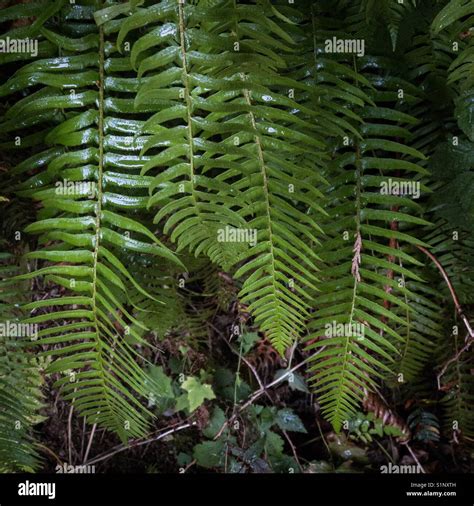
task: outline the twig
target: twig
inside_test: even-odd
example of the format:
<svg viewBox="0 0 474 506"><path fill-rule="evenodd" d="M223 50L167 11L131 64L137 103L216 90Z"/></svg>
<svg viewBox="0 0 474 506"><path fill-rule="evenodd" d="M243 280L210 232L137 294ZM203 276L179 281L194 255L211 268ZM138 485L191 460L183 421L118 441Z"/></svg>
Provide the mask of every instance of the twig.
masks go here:
<svg viewBox="0 0 474 506"><path fill-rule="evenodd" d="M413 451L409 445L407 441L406 443L403 443L407 448L412 457L423 474L426 474L426 472L420 463L418 459Z"/></svg>
<svg viewBox="0 0 474 506"><path fill-rule="evenodd" d="M80 451L81 459L83 462L84 448L85 437L86 427L86 419L84 416L83 421L82 435L81 442L81 449Z"/></svg>
<svg viewBox="0 0 474 506"><path fill-rule="evenodd" d="M267 391L265 386L262 381L257 371L254 367L243 355L244 354L238 353L239 357L247 366L253 374L261 390L263 390L273 405L275 403ZM293 455L301 473L303 470L297 454L296 449L290 437L286 431L282 429L282 432L287 440L291 448ZM231 350L235 353L237 353L228 342L224 339L228 345Z"/></svg>
<svg viewBox="0 0 474 506"><path fill-rule="evenodd" d="M441 273L448 286L450 292L456 309L460 317L463 321L469 333L470 339L474 339L474 331L471 327L469 322L463 311L454 288L444 268L443 267L434 255L423 247L418 245L417 247L431 259L435 264Z"/></svg>
<svg viewBox="0 0 474 506"><path fill-rule="evenodd" d="M68 419L68 448L69 464L72 464L72 426L71 428L72 422L72 418L74 407L74 405L71 405L69 412Z"/></svg>
<svg viewBox="0 0 474 506"><path fill-rule="evenodd" d="M92 465L109 458L114 455L123 451L127 450L162 439L169 435L193 426L197 425L197 422L191 422L174 428L162 433L157 436L148 439L143 441L139 441L133 442L127 445L121 445L112 451L108 452L97 457L91 460L83 463L86 465Z"/></svg>
<svg viewBox="0 0 474 506"><path fill-rule="evenodd" d="M255 368L247 358L242 354L236 351L221 332L220 332L211 324L210 324L222 337L224 341L232 352L238 356L246 365L250 370L254 376L261 390L265 390L264 394L265 393L271 402L273 402L264 385L258 373Z"/></svg>
<svg viewBox="0 0 474 506"><path fill-rule="evenodd" d="M195 459L191 461L183 470L183 474L187 472L192 466L196 464L197 461Z"/></svg>
<svg viewBox="0 0 474 506"><path fill-rule="evenodd" d="M242 405L239 408L228 420L226 420L214 438L214 440L218 439L222 434L226 427L233 422L240 412L244 410L263 394L267 393L267 390L272 387L279 383L294 372L303 366L307 362L314 357L314 355L305 359L301 362L267 385L265 385L251 395L247 401ZM325 348L321 348L320 353L321 351Z"/></svg>
<svg viewBox="0 0 474 506"><path fill-rule="evenodd" d="M289 445L291 449L296 462L299 468L300 472L304 472L298 456L296 450L296 449L290 437L287 432L288 431L282 430L282 432L287 440Z"/></svg>
<svg viewBox="0 0 474 506"><path fill-rule="evenodd" d="M329 457L332 462L333 460L333 458L332 453L325 438L318 419L316 417L316 421L320 435L321 438L323 442Z"/></svg>
<svg viewBox="0 0 474 506"><path fill-rule="evenodd" d="M465 346L446 362L437 377L438 390L441 390L441 378L446 372L450 364L457 361L462 354L470 347L474 340L474 332L467 317L466 317L460 304L455 290L445 270L436 257L430 252L423 247L418 245L418 249L428 256L434 263L442 275L447 285L453 300L457 312L467 329L468 333L466 337Z"/></svg>
<svg viewBox="0 0 474 506"><path fill-rule="evenodd" d="M84 457L83 462L83 464L85 464L87 460L88 455L91 448L92 443L95 432L97 425L98 424L94 424L92 428L91 434L89 440Z"/></svg>
<svg viewBox="0 0 474 506"><path fill-rule="evenodd" d="M390 454L377 439L373 439L382 451L387 457L392 464L395 464L395 462L393 458Z"/></svg>
<svg viewBox="0 0 474 506"><path fill-rule="evenodd" d="M288 357L287 367L291 367L293 360L295 351L297 347L298 343L298 342L296 339L290 349L289 358Z"/></svg>
<svg viewBox="0 0 474 506"><path fill-rule="evenodd" d="M441 383L441 379L442 377L446 372L450 364L454 362L457 362L460 357L463 353L469 349L473 342L473 338L468 338L465 345L452 357L446 362L437 377L438 390L442 390Z"/></svg>
<svg viewBox="0 0 474 506"><path fill-rule="evenodd" d="M109 451L113 451L118 450L123 448L128 449L135 448L133 447L138 446L138 443L142 440L138 439L137 440L133 440L131 441L127 444L120 444L113 447L108 451L101 454L95 456L94 459L99 458L109 453ZM156 431L154 431L160 434L166 430L174 428L178 426L178 422L173 424L169 425L160 429Z"/></svg>

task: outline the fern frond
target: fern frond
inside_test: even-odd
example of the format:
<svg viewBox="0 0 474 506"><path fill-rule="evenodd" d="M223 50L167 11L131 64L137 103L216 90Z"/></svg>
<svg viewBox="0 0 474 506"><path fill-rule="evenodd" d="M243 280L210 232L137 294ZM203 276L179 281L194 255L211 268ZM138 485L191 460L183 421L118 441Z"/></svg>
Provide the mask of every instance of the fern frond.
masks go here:
<svg viewBox="0 0 474 506"><path fill-rule="evenodd" d="M365 122L360 129L362 140L352 138L349 146L339 145L339 153L328 168L327 177L332 181L327 191L330 202L329 220L325 220L323 228L329 238L317 252L324 263L322 267L323 281L317 287L322 293L315 298L316 311L310 324L309 349L317 350L311 369L315 388L324 414L337 430L356 410L366 390L373 390L381 378L388 379L397 369L393 362L405 340L405 333L412 320L411 312L420 312L421 305L413 307L413 300L421 301L411 285L422 281L415 269L422 264L413 254L413 247L422 242L414 236L412 228L428 223L418 216L422 208L410 197L380 191L388 181L415 180L417 175L426 174L426 170L409 159L422 160L425 156L408 145L409 132L406 127L417 120L390 107L377 105L365 107L358 112ZM396 81L365 73L376 90L372 96L375 103L397 100ZM345 325L340 332L333 333L338 325Z"/></svg>
<svg viewBox="0 0 474 506"><path fill-rule="evenodd" d="M115 50L115 39L108 40L104 29L94 23L91 10L81 5L81 30L73 22L41 29L43 36L54 44L61 56L37 60L22 67L1 87L1 94L12 94L25 84L29 87L40 84L39 90L31 92L8 109L4 117L12 131L26 126L22 123L15 125L14 118L18 115L27 120L33 118L44 123L44 141L48 149L19 164L13 172L14 176L32 168L39 172L18 187L20 194L42 202L39 220L27 227L26 232L40 235L41 248L26 255L29 260L40 260L45 266L14 278L18 281L40 276L66 288L72 295L32 302L22 308L27 311L48 307L48 312L25 318L24 323L42 325L38 343L51 346L47 354L55 358L47 371L62 375L57 382L65 396L88 421L113 430L123 439L144 435L150 414L138 399L147 396L146 375L140 366L137 352L127 341L126 334L141 340L133 325L141 326L131 312L128 297L129 285L147 294L120 259L122 250L166 259L184 267L171 251L143 224L139 214L146 206L149 180L138 174L142 165L139 154L145 140L134 135L143 122L134 113L134 93L138 88L138 78L127 77L132 69L129 57L119 57ZM67 320L67 326L54 326L57 320Z"/></svg>
<svg viewBox="0 0 474 506"><path fill-rule="evenodd" d="M446 434L453 435L456 441L459 435L471 437L474 435L474 410L472 401L474 394L474 377L472 373L473 359L472 348L466 352L457 360L450 364L446 372L442 378L442 389L446 392L441 401L443 412L444 429ZM448 336L442 346L441 351L440 358L441 364L453 356L464 346L463 333ZM450 345L446 345L447 339Z"/></svg>
<svg viewBox="0 0 474 506"><path fill-rule="evenodd" d="M19 302L25 299L26 287L18 284L4 283L0 288L0 407L0 472L33 472L39 466L40 460L33 437L32 429L34 420L41 405L41 393L39 387L41 383L40 373L32 355L27 351L28 337L18 331L20 321L15 308ZM1 276L2 280L18 272L13 256L7 253L1 253Z"/></svg>
<svg viewBox="0 0 474 506"><path fill-rule="evenodd" d="M365 14L368 25L376 23L385 27L389 33L393 51L395 51L399 42L399 32L403 24L407 22L412 17L417 4L417 0L409 0L401 3L397 0L361 0L361 9Z"/></svg>
<svg viewBox="0 0 474 506"><path fill-rule="evenodd" d="M146 123L143 129L154 133L146 146L163 149L144 166L142 173L164 166L154 178L150 205L161 207L154 221L166 220L164 231L172 230L171 239L178 241L178 248L190 247L197 254L204 252L215 262L228 267L239 264L234 276L245 278L240 296L280 353L301 333L308 314L308 287L314 286L316 257L311 248L319 232L316 221L304 211L321 197L315 186L320 179L317 173L325 157L318 152L324 147L323 131L341 134L341 120L321 107L314 109L302 106L285 94L290 88L298 93L318 95L318 89L277 73L286 63L274 50L290 55L294 49L294 42L278 23L275 14L259 4L250 6L224 1L209 10L165 2L132 16L119 37L120 43L127 33L128 26L140 27L148 20L159 20L163 25L138 40L132 49L132 59L137 58L139 74L163 64L140 90L137 98L171 97L163 104L165 108ZM218 236L228 228L256 234L256 242L232 243L233 255L227 257ZM163 41L170 56L166 61L140 53ZM291 112L296 109L315 120L311 123ZM160 29L167 38L151 36ZM324 124L317 125L318 114L325 118ZM166 127L169 122L177 120L179 125ZM199 29L193 25L200 21Z"/></svg>
<svg viewBox="0 0 474 506"><path fill-rule="evenodd" d="M473 108L474 90L474 5L468 0L452 0L440 11L433 21L432 30L435 35L443 31L448 31L452 41L452 51L457 56L448 69L449 74L448 84L456 90L456 115L459 126L472 142L474 139L474 129L471 122Z"/></svg>
<svg viewBox="0 0 474 506"><path fill-rule="evenodd" d="M470 232L458 228L454 228L444 220L438 220L433 228L428 229L424 240L432 246L430 250L436 257L445 270L449 278L453 285L460 302L463 305L474 304L474 297L473 293L474 285L474 243ZM442 292L444 298L447 304L452 305L452 300L445 282L439 279L438 274L438 293Z"/></svg>

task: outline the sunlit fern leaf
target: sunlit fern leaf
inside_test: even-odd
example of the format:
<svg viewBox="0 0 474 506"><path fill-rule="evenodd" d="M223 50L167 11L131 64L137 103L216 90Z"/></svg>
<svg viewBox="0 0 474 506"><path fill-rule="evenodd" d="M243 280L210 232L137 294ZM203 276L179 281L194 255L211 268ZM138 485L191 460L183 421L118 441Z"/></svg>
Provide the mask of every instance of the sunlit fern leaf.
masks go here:
<svg viewBox="0 0 474 506"><path fill-rule="evenodd" d="M158 112L148 119L140 131L148 135L141 154L153 153L144 164L142 175L156 173L156 167L163 167L160 173L152 178L149 188L153 195L148 205L160 208L154 222L159 223L164 220L164 229L178 245L178 250L189 249L197 254L204 252L215 262L227 266L232 262L232 250L217 241L218 229L223 228L227 225L237 227L245 225L245 221L231 209L237 195L227 184L207 175L203 169L204 164L212 167L212 159L224 148L214 145L216 153L212 154L213 145L207 138L224 127L214 121L207 121L195 112L201 107L205 110L221 100L218 95L219 89L212 89L220 80L205 76L210 72L217 74L225 60L217 33L209 33L199 28L187 29L187 23L195 24L207 18L213 10L202 7L198 9L171 1L164 1L145 9L140 9L124 23L118 37L118 44L121 48L131 29L146 27L146 34L140 37L132 47L131 60L141 79L141 85L136 97L136 105L159 104ZM206 91L205 87L211 87L212 91ZM205 52L199 50L204 44Z"/></svg>

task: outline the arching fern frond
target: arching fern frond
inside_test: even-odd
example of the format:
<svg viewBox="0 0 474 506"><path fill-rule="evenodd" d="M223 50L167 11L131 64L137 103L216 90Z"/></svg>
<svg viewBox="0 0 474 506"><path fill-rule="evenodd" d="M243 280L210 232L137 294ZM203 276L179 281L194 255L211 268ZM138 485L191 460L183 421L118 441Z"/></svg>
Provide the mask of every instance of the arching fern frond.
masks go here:
<svg viewBox="0 0 474 506"><path fill-rule="evenodd" d="M411 179L420 174L426 174L426 170L409 160L424 159L423 155L408 145L409 132L407 128L415 119L390 107L386 104L397 100L397 82L389 77L379 76L373 71L382 67L373 58L364 74L376 91L367 90L377 105L356 109L365 122L360 129L362 140L356 138L341 144L333 162L328 167L326 177L331 180L327 195L330 200L329 219L322 224L328 238L317 251L324 263L321 270L324 274L318 287L321 292L315 299L315 314L310 324L309 349L317 350L311 370L314 384L323 412L337 430L354 413L366 390L373 390L380 378L389 379L392 373L398 372L393 361L405 340L405 332L412 319L409 315L418 308L411 303L420 297L411 289L411 282L422 282L415 269L422 264L413 254L413 246L423 243L413 235L412 228L427 223L418 216L422 208L409 197L389 190L387 185Z"/></svg>
<svg viewBox="0 0 474 506"><path fill-rule="evenodd" d="M456 113L458 124L471 141L474 141L474 129L471 122L473 108L474 90L474 4L468 0L452 0L437 14L432 24L432 30L434 34L438 34L444 30L448 31L451 41L453 53L457 56L450 66L448 82L456 91Z"/></svg>
<svg viewBox="0 0 474 506"><path fill-rule="evenodd" d="M9 278L19 270L12 255L3 251L0 255L0 276L3 282L0 288L0 445L0 472L33 472L38 466L41 460L35 447L32 430L34 418L38 415L38 411L41 406L41 394L40 389L41 379L39 369L32 354L28 352L29 337L34 337L34 333L28 333L29 327L22 325L16 307L19 303L26 298L27 288L24 283L20 285L5 282L5 278Z"/></svg>
<svg viewBox="0 0 474 506"><path fill-rule="evenodd" d="M308 314L309 289L315 282L315 255L310 245L316 243L319 230L316 221L304 212L321 198L316 186L320 179L318 173L325 157L320 152L324 146L323 134L340 135L344 124L336 115L320 106L309 108L297 103L290 92L319 95L319 88L277 74L286 64L275 50L291 55L295 44L279 24L274 13L260 4L250 6L224 1L209 9L170 4L163 2L131 17L119 36L120 44L129 27L140 26L151 19L163 24L137 41L132 50L132 60L139 58L138 73L156 69L155 74L140 89L137 100L147 97L170 97L163 110L146 123L143 129L154 133L145 147L162 148L144 167L142 173L164 166L155 177L151 187L155 192L150 201L151 206L161 205L155 221L166 219L165 230L173 230L171 236L181 248L189 246L198 253L205 252L215 261L226 267L239 264L234 276L245 278L240 296L280 353L301 333ZM141 52L163 41L169 59L159 59ZM255 235L256 241L248 240L243 244L228 238L229 229ZM233 256L226 262L221 242L232 242ZM178 122L177 126L164 128L171 121Z"/></svg>
<svg viewBox="0 0 474 506"><path fill-rule="evenodd" d="M42 34L63 54L54 58L39 59L18 69L1 88L2 95L14 93L22 86L41 85L8 109L4 117L12 131L25 127L25 123L15 123L13 119L19 115L26 120L34 118L37 125L43 125L47 150L21 163L12 172L18 175L35 168L37 173L19 186L20 194L42 202L40 219L26 228L27 233L40 234L41 248L26 255L29 260L40 260L45 266L14 278L22 280L40 276L67 289L69 295L28 303L22 309L33 312L48 306L49 312L25 318L24 323L42 325L37 343L51 346L46 353L55 358L48 371L63 376L57 382L65 396L88 421L113 430L123 439L144 435L149 415L139 398L147 396L145 374L139 364L141 359L125 337L128 332L139 340L132 324L137 324L128 297L129 285L147 294L120 259L122 250L163 258L184 267L142 222L139 212L146 207L148 179L139 175L142 162L138 155L145 139L133 136L143 122L134 117L134 93L138 88L138 78L128 77L132 68L129 57L120 58L115 51L115 39L108 40L103 29L94 23L91 9L80 5L81 25L72 22L60 26L44 28ZM54 326L58 320L67 320L67 325Z"/></svg>

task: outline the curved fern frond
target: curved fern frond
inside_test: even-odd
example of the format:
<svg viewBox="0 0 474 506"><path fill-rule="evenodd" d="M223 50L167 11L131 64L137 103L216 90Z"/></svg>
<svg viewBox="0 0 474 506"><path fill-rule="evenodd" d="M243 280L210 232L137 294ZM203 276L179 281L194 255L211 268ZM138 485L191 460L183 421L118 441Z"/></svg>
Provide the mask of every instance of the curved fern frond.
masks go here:
<svg viewBox="0 0 474 506"><path fill-rule="evenodd" d="M32 356L27 349L29 342L29 332L24 332L25 327L21 323L15 308L26 296L26 286L4 282L0 288L0 425L0 472L33 472L38 467L40 460L33 438L32 430L34 419L38 415L38 411L41 406L41 394L40 389L41 379L39 369ZM0 269L2 281L16 273L18 269L11 254L0 253L1 265Z"/></svg>
<svg viewBox="0 0 474 506"><path fill-rule="evenodd" d="M68 24L42 29L43 36L55 45L61 56L37 60L22 67L1 87L1 94L12 94L22 86L42 85L8 109L4 118L13 131L26 125L13 123L16 116L44 123L44 142L49 149L19 164L12 173L17 174L33 169L39 171L18 187L20 194L42 202L40 219L26 228L26 232L40 235L42 248L27 254L27 259L44 261L45 266L14 278L20 280L40 276L66 288L72 295L27 303L23 309L32 312L48 306L49 312L26 318L23 323L43 325L37 343L51 346L47 354L56 358L47 371L62 374L57 384L79 412L90 422L112 429L123 439L142 435L146 432L148 413L139 399L147 395L144 371L140 367L138 354L125 338L128 333L140 341L133 324L139 324L128 301L128 286L146 293L120 259L122 250L163 258L184 267L180 262L141 221L140 211L146 208L149 179L138 174L143 163L139 155L145 140L134 135L144 122L133 116L144 109L134 109L134 93L138 88L138 78L128 77L132 68L129 57L119 57L115 51L115 40L109 41L104 30L93 22L93 12L85 6L79 6L82 25ZM67 320L67 326L53 326L59 320Z"/></svg>
<svg viewBox="0 0 474 506"><path fill-rule="evenodd" d="M330 200L329 219L321 225L329 238L318 251L323 263L321 270L324 274L318 288L322 293L315 298L315 313L311 322L308 349L317 350L311 370L314 384L324 414L337 430L354 414L366 391L376 389L377 379L387 379L398 370L394 360L406 340L405 333L410 325L412 311L419 312L421 304L413 306L413 300L421 301L412 285L422 281L415 269L422 264L413 253L413 247L423 243L413 235L412 228L428 222L418 216L422 208L408 195L398 194L388 187L403 180L416 182L416 177L428 172L410 159L421 160L425 157L407 144L410 134L406 127L417 120L384 104L397 100L397 81L365 70L364 74L375 89L375 93L368 91L377 105L383 101L384 105L366 106L358 112L365 122L360 129L362 140L354 138L340 144L337 156L328 167L326 177L331 180L327 195ZM372 58L370 69L381 69Z"/></svg>
<svg viewBox="0 0 474 506"><path fill-rule="evenodd" d="M449 74L448 82L457 92L455 111L459 127L463 130L470 140L474 142L474 129L471 122L473 108L474 92L474 5L468 0L452 0L437 14L432 24L432 30L435 35L447 29L451 38L452 51L457 56L448 69Z"/></svg>
<svg viewBox="0 0 474 506"><path fill-rule="evenodd" d="M235 276L245 278L240 296L280 353L301 333L308 314L308 288L314 286L316 257L310 245L316 243L319 230L315 220L304 211L315 206L321 196L316 187L320 180L318 169L326 157L319 152L324 148L323 131L341 134L341 119L321 107L311 108L303 106L292 98L293 92L318 96L319 90L308 84L278 75L277 70L285 67L285 61L275 53L275 48L291 56L294 49L293 41L280 25L274 12L259 4L249 6L225 0L209 9L163 2L131 17L119 36L119 44L127 34L129 26L135 28L151 20L162 24L136 41L132 51L132 60L137 62L139 75L154 69L155 73L140 89L136 100L162 96L164 108L145 124L144 130L153 133L145 148L162 148L143 168L142 174L163 166L152 182L151 206L161 205L155 221L166 219L165 231L172 229L171 238L177 241L179 248L189 247L198 254L202 252L226 268L239 263ZM170 55L165 59L146 54L151 44L165 47L159 51ZM234 254L226 256L222 243L232 248ZM317 116L325 117L325 124L318 125ZM229 236L241 233L244 241ZM314 118L311 123L304 116Z"/></svg>

